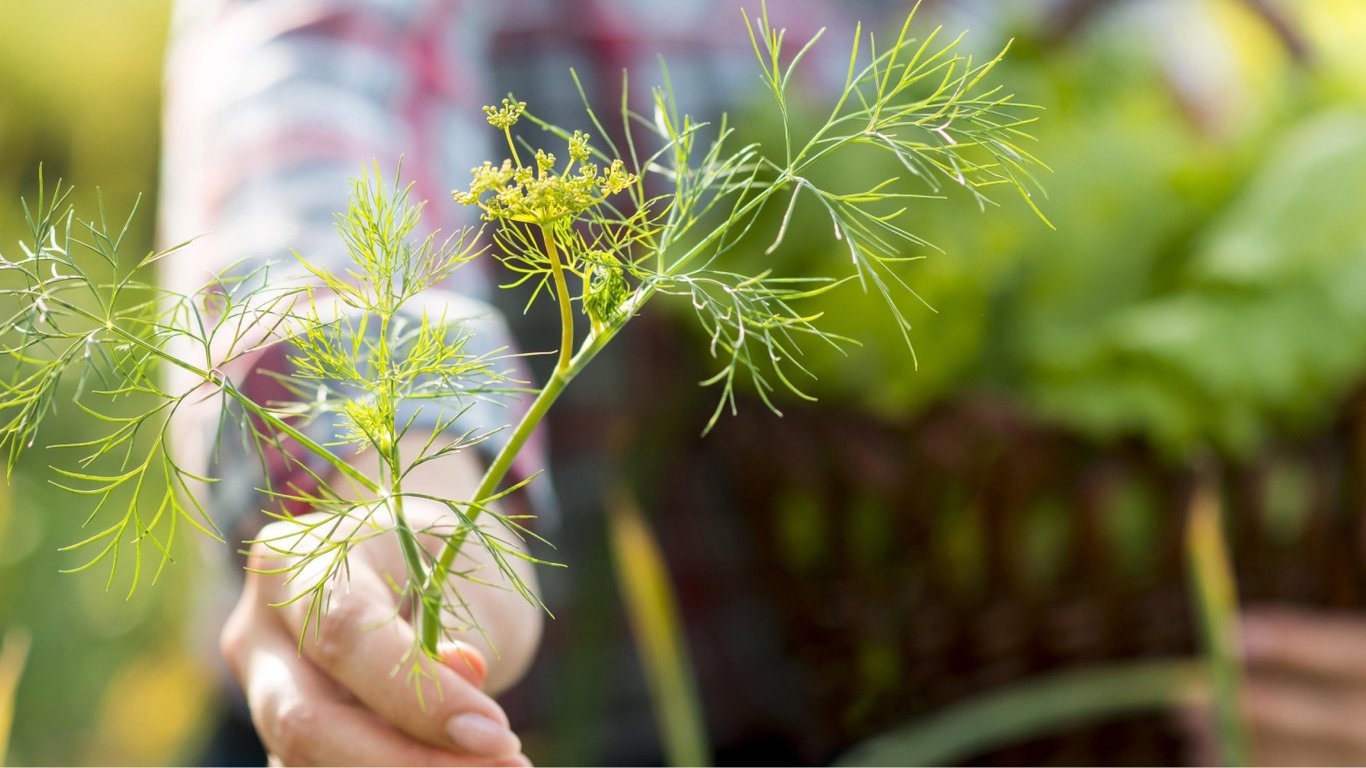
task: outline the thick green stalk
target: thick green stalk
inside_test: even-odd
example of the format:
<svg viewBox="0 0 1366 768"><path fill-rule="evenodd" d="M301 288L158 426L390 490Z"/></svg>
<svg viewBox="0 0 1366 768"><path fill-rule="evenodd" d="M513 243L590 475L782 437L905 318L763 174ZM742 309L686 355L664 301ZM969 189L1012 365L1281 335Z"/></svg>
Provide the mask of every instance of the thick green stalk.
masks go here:
<svg viewBox="0 0 1366 768"><path fill-rule="evenodd" d="M479 502L493 496L515 458L571 378L557 370L539 393L526 413L513 430L507 442L489 466L472 495L472 501ZM442 592L455 560L468 535L468 530L461 530L445 542L435 565L428 573L422 594L422 613L419 629L424 650L434 658L441 633ZM480 507L470 507L467 517L471 525L480 512Z"/></svg>
<svg viewBox="0 0 1366 768"><path fill-rule="evenodd" d="M398 469L398 449L396 444L393 451L388 494L386 500L395 520L396 531L405 565L414 584L422 580L425 569L420 547L415 533L406 519L404 509L401 473Z"/></svg>
<svg viewBox="0 0 1366 768"><path fill-rule="evenodd" d="M471 500L478 503L493 496L516 457L559 394L574 376L616 331L610 328L604 335L591 335L578 355L573 355L573 319L566 278L553 234L547 226L541 226L559 306L561 323L561 343L556 367L550 379L537 396L485 473ZM436 564L428 574L422 590L423 610L420 629L423 647L430 655L435 656L441 628L441 592L456 557L468 535L468 529L457 533L444 544ZM480 507L471 507L468 516L470 523L480 514Z"/></svg>
<svg viewBox="0 0 1366 768"><path fill-rule="evenodd" d="M516 457L566 386L624 326L623 321L607 327L602 334L591 335L563 369L558 367L533 401L485 472L471 497L471 502L480 503L494 496ZM423 611L419 621L422 645L427 654L435 655L441 632L441 595L456 558L468 535L468 529L451 536L445 543L433 568L429 571L423 589L422 605ZM629 319L652 292L647 290L637 295L621 315ZM481 512L480 506L469 507L468 520L471 524Z"/></svg>

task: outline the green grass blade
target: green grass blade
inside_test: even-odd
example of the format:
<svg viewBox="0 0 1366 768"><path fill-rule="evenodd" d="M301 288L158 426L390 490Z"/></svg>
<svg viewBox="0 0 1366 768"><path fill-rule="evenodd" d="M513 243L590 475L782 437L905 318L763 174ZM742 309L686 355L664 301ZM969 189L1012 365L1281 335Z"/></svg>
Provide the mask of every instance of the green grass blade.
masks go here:
<svg viewBox="0 0 1366 768"><path fill-rule="evenodd" d="M676 597L669 580L660 548L644 517L626 490L621 487L606 506L615 570L624 605L632 627L634 640L644 666L650 694L666 756L670 765L681 766L708 765L710 756L706 732L690 656L681 629Z"/></svg>
<svg viewBox="0 0 1366 768"><path fill-rule="evenodd" d="M7 752L13 719L15 698L21 674L25 664L30 646L30 638L27 631L19 628L13 628L6 632L0 647L0 766L5 765Z"/></svg>
<svg viewBox="0 0 1366 768"><path fill-rule="evenodd" d="M1200 628L1203 651L1209 662L1210 684L1216 722L1216 734L1223 764L1242 766L1251 764L1250 742L1240 708L1242 673L1238 652L1238 636L1236 588L1222 528L1220 493L1212 470L1204 466L1199 470L1187 522L1187 552L1197 623Z"/></svg>
<svg viewBox="0 0 1366 768"><path fill-rule="evenodd" d="M835 764L850 766L906 765L945 765L959 763L1003 746L1132 713L1174 708L1193 699L1205 679L1205 664L1194 659L1165 659L1098 666L1048 674L981 695L858 745L843 755Z"/></svg>

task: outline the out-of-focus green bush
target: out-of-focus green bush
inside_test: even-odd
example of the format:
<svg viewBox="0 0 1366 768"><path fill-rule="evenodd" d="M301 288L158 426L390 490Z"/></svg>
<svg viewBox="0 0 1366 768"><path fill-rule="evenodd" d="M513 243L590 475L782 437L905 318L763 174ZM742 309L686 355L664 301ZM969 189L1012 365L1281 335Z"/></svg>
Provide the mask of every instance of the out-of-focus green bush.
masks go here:
<svg viewBox="0 0 1366 768"><path fill-rule="evenodd" d="M57 549L81 538L80 527L88 508L45 485L43 456L35 454L15 471L0 501L0 628L27 627L34 643L20 684L8 760L13 764L147 764L187 760L203 713L207 684L200 663L186 646L186 606L193 588L194 566L182 556L161 583L126 602L119 584L107 592L102 574L61 575L58 571L81 563ZM49 183L59 177L77 186L72 200L84 215L94 215L95 189L100 187L112 218L126 216L141 193L142 210L129 233L130 253L139 255L152 245L159 134L161 69L169 12L169 0L76 0L60 3L7 3L0 29L0 215L0 255L26 234L18 199L33 197L40 164ZM78 412L66 411L57 440L79 438L86 420Z"/></svg>
<svg viewBox="0 0 1366 768"><path fill-rule="evenodd" d="M901 417L934 401L969 391L987 391L1018 402L1051 420L1102 438L1139 435L1178 455L1205 444L1236 452L1250 449L1270 435L1322 422L1366 372L1366 218L1358 213L1366 191L1366 71L1358 41L1366 30L1366 15L1358 4L1322 0L1295 5L1291 15L1310 43L1309 67L1297 64L1241 6L1216 2L1210 19L1224 49L1191 57L1154 43L1120 18L1104 17L1064 46L1048 47L1025 30L998 73L1023 100L1043 106L1031 150L1052 167L1041 205L1057 229L1043 227L1025 205L1001 195L1002 211L984 217L966 196L944 188L945 201L912 201L908 224L937 247L904 272L924 302L914 335L919 370L876 301L863 301L852 285L817 301L835 329L874 342L845 354L813 347L816 394L835 399L862 397L862 406ZM1178 83L1204 62L1222 70L1223 87L1179 98ZM827 233L813 230L788 235L788 244L811 243L800 259L840 258ZM827 169L830 174L885 178L893 171L873 163ZM926 191L911 178L906 191Z"/></svg>

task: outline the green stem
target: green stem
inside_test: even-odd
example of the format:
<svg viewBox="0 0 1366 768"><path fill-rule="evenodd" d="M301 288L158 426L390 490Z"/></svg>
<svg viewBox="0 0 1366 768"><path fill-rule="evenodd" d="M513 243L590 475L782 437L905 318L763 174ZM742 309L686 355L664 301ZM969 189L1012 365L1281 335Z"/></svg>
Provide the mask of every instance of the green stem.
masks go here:
<svg viewBox="0 0 1366 768"><path fill-rule="evenodd" d="M513 461L553 403L571 378L556 371L541 391L486 471L472 495L472 500L477 502L492 496L510 468ZM424 650L431 656L435 657L441 633L442 592L455 560L470 531L466 528L459 531L445 542L434 567L428 573L422 592L422 612L419 629ZM480 513L480 507L471 505L467 517L471 526Z"/></svg>
<svg viewBox="0 0 1366 768"><path fill-rule="evenodd" d="M1201 660L1165 659L1122 663L1050 673L1018 682L971 698L859 744L840 757L835 764L849 766L906 765L957 765L998 748L1130 714L1173 709L1189 702L1200 689L1208 669Z"/></svg>
<svg viewBox="0 0 1366 768"><path fill-rule="evenodd" d="M590 362L624 326L619 322L606 328L603 333L590 336L562 370L559 366L533 401L485 472L470 500L477 503L493 496L503 481L514 460L568 383ZM467 538L469 531L467 527L446 540L435 565L428 573L423 589L422 606L423 612L419 620L419 630L424 651L431 655L435 655L441 632L441 617L442 593L455 559ZM647 291L640 294L623 315L629 318L651 293ZM468 523L472 524L482 510L478 505L469 507Z"/></svg>
<svg viewBox="0 0 1366 768"><path fill-rule="evenodd" d="M404 511L404 495L402 487L402 476L398 441L393 441L392 449L387 461L389 465L389 475L387 503L395 518L396 533L398 537L403 558L412 584L422 584L425 576L425 570L422 552L415 533L406 519ZM425 600L425 593L420 590L418 594Z"/></svg>
<svg viewBox="0 0 1366 768"><path fill-rule="evenodd" d="M282 419L264 409L239 391L225 380L218 380L213 377L205 377L208 382L222 387L222 391L253 414L260 418L270 426L298 442L306 449L323 459L338 472L352 480L368 491L375 493L381 492L381 486L351 464Z"/></svg>
<svg viewBox="0 0 1366 768"><path fill-rule="evenodd" d="M561 325L561 341L556 370L556 374L568 369L573 351L573 318L565 271L560 259L554 235L548 227L542 226L542 232L546 247L546 254L551 264L553 281L555 285L557 300L559 305Z"/></svg>
<svg viewBox="0 0 1366 768"><path fill-rule="evenodd" d="M506 141L508 145L514 162L517 167L521 169L522 165L515 144L511 136L510 128L504 128L504 133Z"/></svg>
<svg viewBox="0 0 1366 768"><path fill-rule="evenodd" d="M792 168L782 168L770 163L769 165L778 175L774 182L757 190L754 195L738 205L729 215L730 221L740 221L764 204L773 196L786 190L789 182L799 184L806 183L804 178L798 176ZM729 226L717 226L696 242L691 244L685 252L669 266L665 273L669 276L680 275L690 262L719 240L733 233ZM668 250L669 246L687 232L692 226L688 225L679 229L670 242L662 244L657 250L662 253Z"/></svg>
<svg viewBox="0 0 1366 768"><path fill-rule="evenodd" d="M299 442L302 446L317 455L338 471L371 492L379 492L380 486L333 452L315 441L277 416L260 406L235 388L221 373L204 369L175 356L114 324L109 319L99 317L77 305L53 298L54 303L102 327L125 341L146 351L151 354L196 376L212 386L219 387L227 395L270 426Z"/></svg>
<svg viewBox="0 0 1366 768"><path fill-rule="evenodd" d="M385 400L383 404L388 416L387 423L391 431L386 437L388 441L388 450L379 452L380 469L384 473L385 501L394 517L396 533L411 585L421 584L424 578L425 570L420 547L415 534L405 517L402 483L403 466L395 419L398 397L393 360L388 342L393 312L382 314L379 338L379 359L385 367L381 374L385 384Z"/></svg>

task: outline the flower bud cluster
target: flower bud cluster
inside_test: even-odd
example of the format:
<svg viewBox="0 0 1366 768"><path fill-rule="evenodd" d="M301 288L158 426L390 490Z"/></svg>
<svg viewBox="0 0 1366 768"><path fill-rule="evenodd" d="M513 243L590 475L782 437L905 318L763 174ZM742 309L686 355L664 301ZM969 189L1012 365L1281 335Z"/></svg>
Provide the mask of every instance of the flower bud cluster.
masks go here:
<svg viewBox="0 0 1366 768"><path fill-rule="evenodd" d="M488 162L472 170L472 180L467 190L453 191L454 200L463 205L476 205L484 210L483 218L488 221L504 220L548 225L567 217L575 217L607 198L624 190L637 180L636 175L627 172L621 160L615 159L605 167L589 162L591 151L586 134L576 131L568 141L569 164L557 174L555 155L544 151L536 151L534 167L524 166L515 157L496 166ZM504 99L502 108L484 107L491 126L508 131L522 115L526 104Z"/></svg>
<svg viewBox="0 0 1366 768"><path fill-rule="evenodd" d="M515 102L508 98L503 98L502 107L485 106L483 109L491 125L501 130L506 130L512 127L518 121L525 110L527 103L519 101Z"/></svg>
<svg viewBox="0 0 1366 768"><path fill-rule="evenodd" d="M584 259L589 265L584 283L582 304L584 311L589 317L595 329L611 324L619 319L623 306L632 293L621 263L613 254L603 251L594 251L586 255Z"/></svg>

